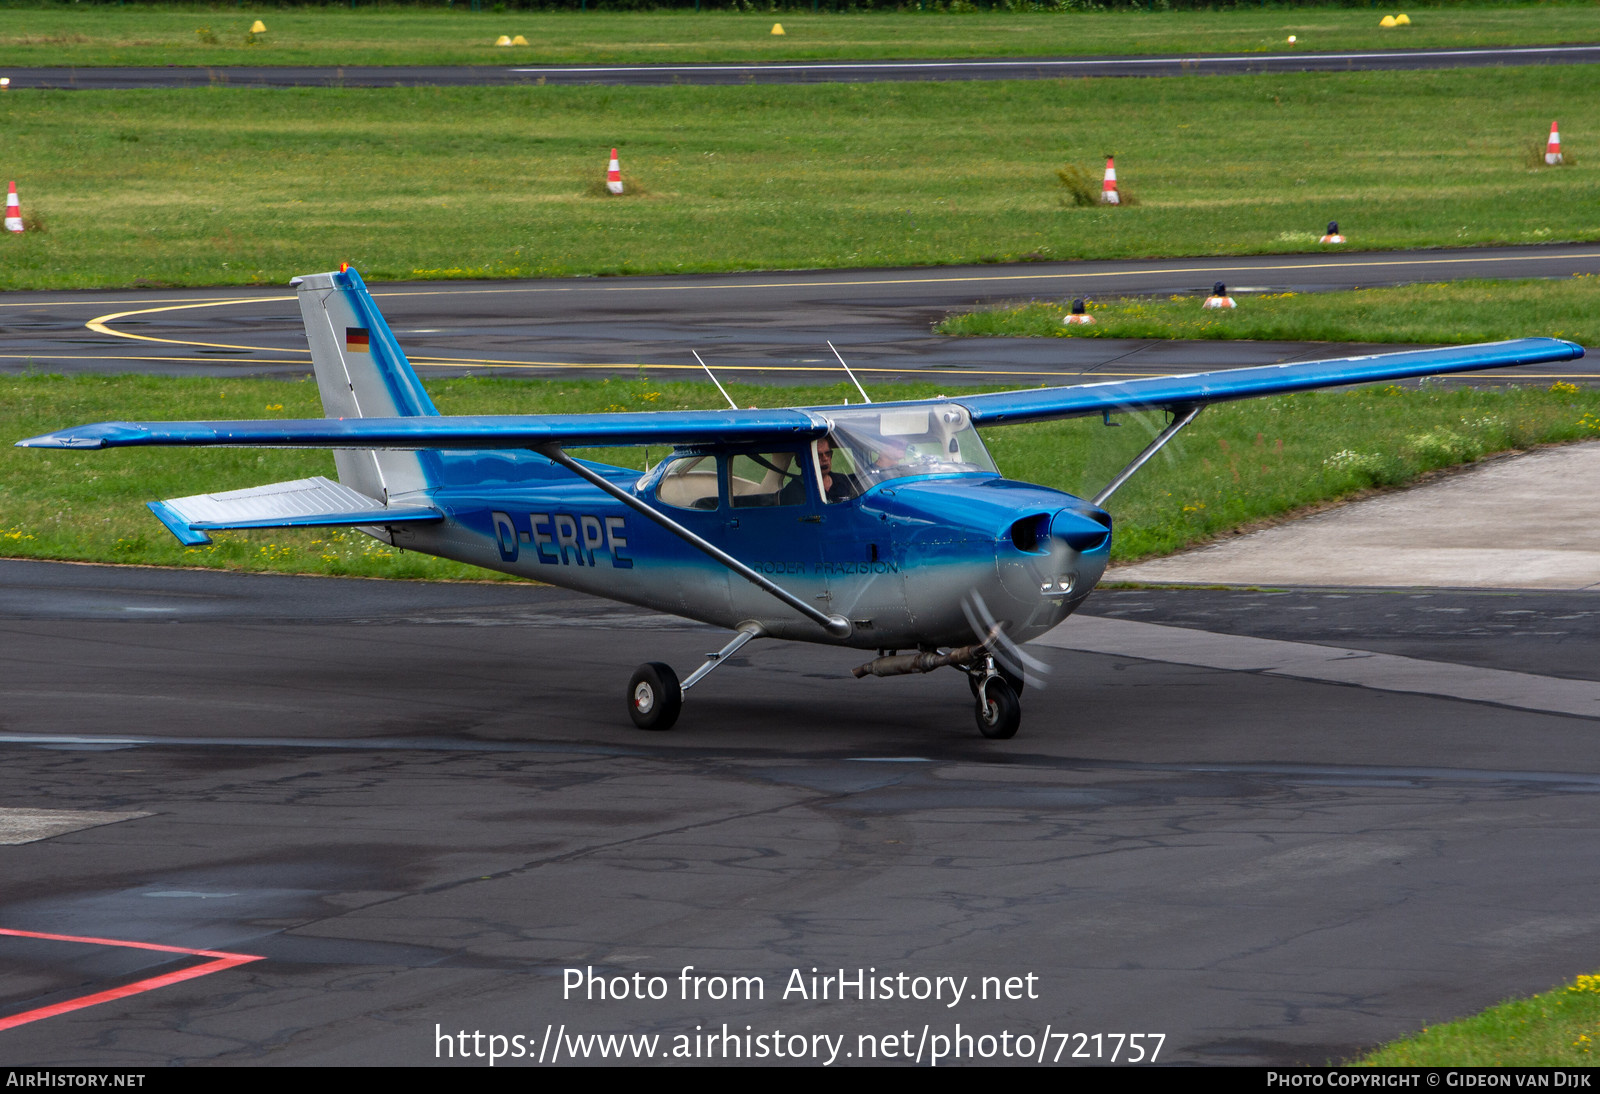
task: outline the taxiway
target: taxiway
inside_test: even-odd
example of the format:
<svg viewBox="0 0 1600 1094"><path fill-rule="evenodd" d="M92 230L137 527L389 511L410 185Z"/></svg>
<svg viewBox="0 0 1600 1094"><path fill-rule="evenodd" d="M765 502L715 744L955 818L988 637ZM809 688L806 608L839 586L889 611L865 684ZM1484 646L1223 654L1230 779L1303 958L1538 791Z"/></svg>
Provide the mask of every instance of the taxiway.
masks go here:
<svg viewBox="0 0 1600 1094"><path fill-rule="evenodd" d="M440 1064L439 1031L547 1037L618 1033L673 1037L720 1030L842 1035L855 1054L864 1035L936 1034L1165 1033L1160 1063L1320 1063L1573 975L1600 935L1594 886L1571 866L1600 852L1600 754L1593 716L1450 694L1461 680L1509 678L1600 695L1592 651L1600 614L1587 597L1531 591L1105 591L1060 632L1067 647L1119 640L1114 652L1036 645L1050 672L1024 695L1024 732L1010 743L977 739L961 677L854 681L852 652L755 643L696 690L677 730L643 735L623 715L622 681L636 660L691 662L721 641L710 629L537 587L433 585L0 562L8 809L52 811L69 832L8 847L0 858L0 928L208 949L261 960L0 1031L0 1051L11 1065ZM25 936L0 937L0 997L8 1015L40 1009L194 965L193 957ZM782 998L791 970L1036 979L1036 998L946 1003ZM687 965L703 974L762 978L759 1000L592 1001L564 996L565 969L676 979ZM1219 668L1182 652L1201 646L1258 641L1277 658ZM1407 689L1431 665L1449 667L1448 681ZM1347 678L1316 678L1333 646ZM1389 670L1351 672L1365 656Z"/></svg>

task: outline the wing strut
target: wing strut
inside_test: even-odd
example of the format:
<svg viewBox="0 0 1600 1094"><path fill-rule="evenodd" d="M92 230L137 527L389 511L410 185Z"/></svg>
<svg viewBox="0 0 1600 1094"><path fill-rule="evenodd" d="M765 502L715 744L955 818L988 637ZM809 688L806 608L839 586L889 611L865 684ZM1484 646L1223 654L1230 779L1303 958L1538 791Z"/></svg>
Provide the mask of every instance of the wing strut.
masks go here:
<svg viewBox="0 0 1600 1094"><path fill-rule="evenodd" d="M1091 501L1093 505L1101 505L1122 485L1181 430L1193 421L1203 408L1203 405L1192 405L1180 410L1176 407L1170 408L1175 418L1139 455L1116 475Z"/></svg>
<svg viewBox="0 0 1600 1094"><path fill-rule="evenodd" d="M695 533L575 460L563 451L558 443L536 446L535 451L594 485L632 509L690 544L769 594L819 624L830 635L837 638L847 638L854 628L844 616L826 614L773 582Z"/></svg>

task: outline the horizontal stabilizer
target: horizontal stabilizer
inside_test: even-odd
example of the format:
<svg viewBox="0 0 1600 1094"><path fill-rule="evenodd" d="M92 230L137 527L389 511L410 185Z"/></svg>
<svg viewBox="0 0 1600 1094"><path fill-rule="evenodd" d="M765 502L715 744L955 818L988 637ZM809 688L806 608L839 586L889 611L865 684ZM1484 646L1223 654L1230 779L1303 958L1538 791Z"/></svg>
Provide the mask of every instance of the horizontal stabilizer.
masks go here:
<svg viewBox="0 0 1600 1094"><path fill-rule="evenodd" d="M245 489L148 503L150 509L183 544L192 546L212 543L207 533L211 530L256 528L370 526L443 519L439 510L421 506L386 507L369 496L320 476Z"/></svg>

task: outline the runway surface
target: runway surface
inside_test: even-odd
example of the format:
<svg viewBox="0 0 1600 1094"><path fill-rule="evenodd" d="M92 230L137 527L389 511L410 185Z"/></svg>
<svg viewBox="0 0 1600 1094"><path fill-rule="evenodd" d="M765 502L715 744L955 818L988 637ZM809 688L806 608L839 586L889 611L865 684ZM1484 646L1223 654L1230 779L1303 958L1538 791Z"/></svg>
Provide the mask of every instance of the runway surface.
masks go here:
<svg viewBox="0 0 1600 1094"><path fill-rule="evenodd" d="M294 87L501 86L557 84L639 86L1082 78L1091 76L1158 77L1316 72L1421 70L1448 68L1600 63L1600 44L1573 44L1517 47L1221 54L844 61L614 65L398 66L61 67L8 69L12 89L124 90L223 86L242 87Z"/></svg>
<svg viewBox="0 0 1600 1094"><path fill-rule="evenodd" d="M0 970L0 1016L28 1013L198 965L200 957L109 945L122 940L259 959L0 1031L10 1065L424 1064L516 1034L525 1053L599 1051L588 1034L657 1035L652 1052L707 1051L706 1033L803 1035L805 1054L929 1053L962 1032L997 1056L1003 1032L1062 1063L1090 1063L1130 1044L1061 1034L1162 1034L1139 1042L1162 1063L1319 1063L1588 970L1600 930L1595 883L1571 867L1600 853L1600 745L1594 716L1553 712L1554 696L1600 696L1600 612L1590 594L1497 591L1106 591L1036 651L1050 672L1024 695L1024 730L1009 743L979 739L961 677L851 680L858 653L756 642L695 689L677 730L645 735L626 723L621 688L634 662L658 658L686 668L721 642L717 631L540 587L429 585L0 562L7 783L0 827L0 930ZM834 976L968 978L961 1001L783 997L815 969ZM666 998L599 1002L564 995L568 969L661 978ZM682 999L690 975L760 977L762 999ZM1512 679L1523 692L1453 699Z"/></svg>
<svg viewBox="0 0 1600 1094"><path fill-rule="evenodd" d="M959 383L1032 384L1241 366L1405 348L1393 346L1150 340L950 338L932 335L931 326L952 312L1028 299L1144 293L1204 293L1219 279L1247 298L1254 291L1309 291L1469 278L1567 277L1600 272L1600 244L1576 244L1425 252L1351 253L687 276L374 285L375 297L422 375L635 376L642 365L653 376L704 378L690 351L697 349L718 372L769 382L832 382L842 375L825 344L830 339L868 382L921 378ZM293 290L285 288L6 294L0 301L0 369L176 375L307 375L309 358ZM1555 367L1486 374L1470 382L1499 383L1510 377L1588 379L1597 374L1593 358Z"/></svg>

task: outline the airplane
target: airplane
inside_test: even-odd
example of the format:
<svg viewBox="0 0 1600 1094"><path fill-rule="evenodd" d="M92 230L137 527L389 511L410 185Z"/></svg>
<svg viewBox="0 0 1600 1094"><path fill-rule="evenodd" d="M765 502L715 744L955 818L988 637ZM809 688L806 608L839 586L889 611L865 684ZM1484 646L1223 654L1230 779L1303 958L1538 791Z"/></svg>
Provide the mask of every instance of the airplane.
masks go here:
<svg viewBox="0 0 1600 1094"><path fill-rule="evenodd" d="M202 545L219 529L353 527L390 544L694 619L734 632L730 641L682 680L665 662L641 664L626 686L628 716L641 729L666 730L677 721L687 692L751 640L771 638L875 650L856 677L910 675L951 667L968 676L979 732L996 740L1016 734L1030 658L1019 646L1057 626L1084 603L1106 569L1114 529L1106 499L1210 404L1273 394L1580 358L1581 345L1543 338L1182 375L896 402L776 409L661 412L441 417L355 269L294 279L325 415L322 419L177 422L103 422L18 441L20 447L66 449L154 446L306 447L332 449L339 481L320 477L148 503L154 514L183 544ZM1163 410L1169 423L1131 463L1088 499L1003 477L978 436L979 426ZM672 453L645 473L572 457L570 447L665 445Z"/></svg>

